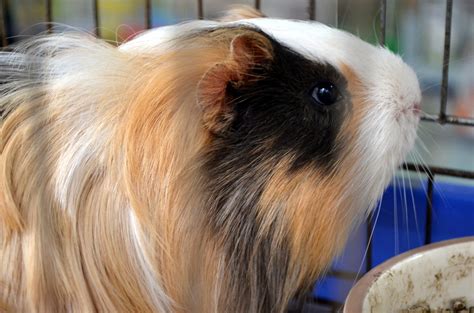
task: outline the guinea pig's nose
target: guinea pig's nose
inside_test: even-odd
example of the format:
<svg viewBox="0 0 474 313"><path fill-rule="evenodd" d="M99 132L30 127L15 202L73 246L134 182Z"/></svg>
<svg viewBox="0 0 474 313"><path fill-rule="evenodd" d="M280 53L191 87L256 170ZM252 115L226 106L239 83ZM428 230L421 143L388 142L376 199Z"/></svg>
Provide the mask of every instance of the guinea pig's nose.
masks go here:
<svg viewBox="0 0 474 313"><path fill-rule="evenodd" d="M419 115L421 114L422 110L421 111L421 106L420 102L414 102L411 107L414 114Z"/></svg>

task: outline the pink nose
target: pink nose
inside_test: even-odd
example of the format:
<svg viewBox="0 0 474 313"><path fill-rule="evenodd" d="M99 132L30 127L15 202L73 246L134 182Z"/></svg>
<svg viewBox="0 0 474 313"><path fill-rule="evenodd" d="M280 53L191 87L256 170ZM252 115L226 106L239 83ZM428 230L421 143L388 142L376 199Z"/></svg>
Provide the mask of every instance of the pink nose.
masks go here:
<svg viewBox="0 0 474 313"><path fill-rule="evenodd" d="M413 112L418 115L419 114L421 114L422 110L421 111L421 106L420 102L415 102L412 107L413 108Z"/></svg>

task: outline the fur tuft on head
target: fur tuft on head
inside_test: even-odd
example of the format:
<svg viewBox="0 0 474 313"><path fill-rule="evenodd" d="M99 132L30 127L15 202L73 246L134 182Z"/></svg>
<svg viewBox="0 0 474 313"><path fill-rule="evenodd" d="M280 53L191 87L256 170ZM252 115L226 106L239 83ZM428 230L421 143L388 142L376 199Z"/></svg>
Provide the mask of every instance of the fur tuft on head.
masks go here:
<svg viewBox="0 0 474 313"><path fill-rule="evenodd" d="M219 19L219 21L224 22L232 22L246 19L257 18L262 18L266 16L261 12L253 7L248 5L235 5L230 8L232 9L225 12L224 16Z"/></svg>

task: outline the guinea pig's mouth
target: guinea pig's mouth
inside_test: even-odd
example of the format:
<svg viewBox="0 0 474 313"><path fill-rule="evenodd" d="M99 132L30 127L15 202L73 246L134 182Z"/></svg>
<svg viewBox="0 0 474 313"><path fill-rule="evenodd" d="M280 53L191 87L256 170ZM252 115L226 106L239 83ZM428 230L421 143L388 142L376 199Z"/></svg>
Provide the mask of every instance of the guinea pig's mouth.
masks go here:
<svg viewBox="0 0 474 313"><path fill-rule="evenodd" d="M422 113L420 102L415 102L409 106L405 107L403 107L400 111L401 114L407 115L412 114L416 116L420 116Z"/></svg>
<svg viewBox="0 0 474 313"><path fill-rule="evenodd" d="M423 113L422 111L420 102L415 102L410 108L413 113L418 116L419 116Z"/></svg>
<svg viewBox="0 0 474 313"><path fill-rule="evenodd" d="M401 119L403 120L408 118L410 120L414 118L417 120L419 120L423 114L423 112L421 108L420 102L415 102L408 106L404 106L398 110L397 111L395 116L398 123Z"/></svg>

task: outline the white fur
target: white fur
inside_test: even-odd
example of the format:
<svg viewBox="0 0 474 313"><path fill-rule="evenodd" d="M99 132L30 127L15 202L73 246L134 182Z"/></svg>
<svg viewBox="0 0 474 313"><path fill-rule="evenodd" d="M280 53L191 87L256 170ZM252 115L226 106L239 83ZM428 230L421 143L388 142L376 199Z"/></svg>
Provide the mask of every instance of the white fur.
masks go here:
<svg viewBox="0 0 474 313"><path fill-rule="evenodd" d="M170 312L171 301L159 283L158 274L153 266L153 261L152 263L146 252L153 251L153 247L147 247L146 241L143 237L143 233L135 215L133 209L129 209L130 236L133 247L136 252L132 254L136 257L138 263L137 265L144 275L141 276L146 278L146 282L147 290L143 291L149 294L155 308L157 312Z"/></svg>
<svg viewBox="0 0 474 313"><path fill-rule="evenodd" d="M421 102L421 95L418 80L414 71L397 56L385 48L373 46L346 32L332 28L317 22L261 18L256 18L237 22L221 23L210 21L199 21L161 28L146 32L132 41L121 46L121 50L130 52L166 50L172 39L193 30L220 27L245 25L258 28L278 41L309 59L330 64L337 68L347 65L358 75L367 91L365 100L371 109L363 121L363 125L358 135L358 143L356 148L363 155L361 167L365 169L354 174L354 181L372 182L360 190L360 210L373 207L391 178L395 170L412 147L416 136L416 130L419 118L409 113L401 113L405 110L410 111L413 104Z"/></svg>
<svg viewBox="0 0 474 313"><path fill-rule="evenodd" d="M230 23L222 23L207 21L198 21L152 30L123 45L117 50L97 40L71 36L47 38L43 45L38 45L38 58L49 60L39 72L36 80L18 80L25 84L39 84L47 85L50 97L65 97L59 101L51 101L51 110L55 110L54 103L63 103L58 122L66 124L68 132L55 139L60 142L59 160L54 174L55 196L63 208L67 208L69 215L76 214L74 204L81 188L75 184L83 181L88 162L101 163L101 158L109 155L107 142L114 134L114 119L107 125L96 123L95 119L116 103L127 101L119 97L127 87L125 83L136 74L133 67L133 56L138 53L159 53L168 49L174 44L172 39L199 29L240 25L249 25L260 29L280 42L311 60L330 63L337 68L347 65L358 75L367 91L364 99L370 108L359 131L355 148L363 156L357 169L353 174L353 186L347 186L351 194L358 194L353 204L356 210L364 210L373 206L392 176L394 171L414 143L418 118L413 115L401 113L413 104L420 101L421 95L416 75L401 59L384 48L372 46L343 31L332 29L319 23L271 19L253 19ZM131 243L137 257L137 266L148 279L145 284L157 310L167 312L171 304L160 284L160 279L144 251L148 251L147 240L135 216L130 210L128 229ZM17 84L0 86L0 94L7 94L14 99L15 95L9 88L21 90L25 86ZM33 68L34 59L21 61ZM48 58L40 55L44 52L56 56ZM63 92L72 87L75 92ZM0 58L14 57L0 54ZM11 63L18 64L18 60L11 59ZM365 186L359 182L369 182ZM129 79L116 79L125 76ZM87 125L96 125L88 129ZM215 292L219 293L217 286Z"/></svg>
<svg viewBox="0 0 474 313"><path fill-rule="evenodd" d="M282 43L306 57L316 61L328 63L340 69L342 65L349 66L359 78L367 91L365 100L370 109L365 117L358 135L355 149L359 151L362 157L359 166L354 166L354 186L348 186L348 192L358 196L347 211L359 215L357 211L372 209L393 176L394 172L414 143L418 119L414 114L401 114L400 112L421 101L421 93L416 75L412 69L402 61L400 57L395 55L385 48L373 46L346 32L332 28L316 22L266 19L252 19L241 23L256 26ZM363 187L359 182L368 182Z"/></svg>

